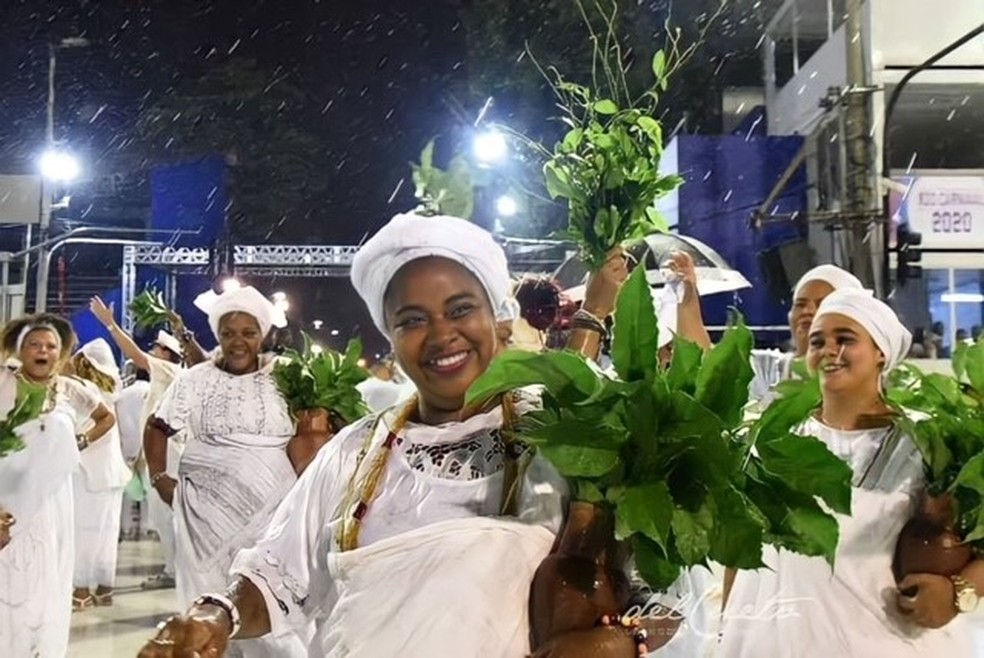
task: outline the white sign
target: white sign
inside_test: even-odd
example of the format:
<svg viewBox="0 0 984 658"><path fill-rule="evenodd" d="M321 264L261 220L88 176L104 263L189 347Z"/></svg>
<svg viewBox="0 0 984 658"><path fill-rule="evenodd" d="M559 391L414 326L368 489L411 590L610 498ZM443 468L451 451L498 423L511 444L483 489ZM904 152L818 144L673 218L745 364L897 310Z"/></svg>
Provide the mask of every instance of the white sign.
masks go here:
<svg viewBox="0 0 984 658"><path fill-rule="evenodd" d="M984 248L984 175L943 176L926 175L913 177L904 177L899 180L907 189L896 212L896 222L908 223L909 229L922 235L922 249L937 249L969 250Z"/></svg>
<svg viewBox="0 0 984 658"><path fill-rule="evenodd" d="M33 224L39 222L42 187L40 176L14 175L0 175L0 224Z"/></svg>

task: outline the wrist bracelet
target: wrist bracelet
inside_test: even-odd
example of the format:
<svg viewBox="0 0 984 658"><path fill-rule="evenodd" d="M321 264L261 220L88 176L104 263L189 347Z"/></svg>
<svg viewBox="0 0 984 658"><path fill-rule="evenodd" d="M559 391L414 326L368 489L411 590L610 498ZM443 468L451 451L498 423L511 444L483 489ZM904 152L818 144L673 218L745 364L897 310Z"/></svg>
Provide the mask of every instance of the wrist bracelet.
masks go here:
<svg viewBox="0 0 984 658"><path fill-rule="evenodd" d="M571 321L573 329L582 329L594 331L598 333L603 337L607 336L607 329L604 323L591 313L582 309L580 309L574 313Z"/></svg>
<svg viewBox="0 0 984 658"><path fill-rule="evenodd" d="M156 486L157 482L161 479L168 476L167 472L162 470L156 473L150 477L150 482L152 486Z"/></svg>
<svg viewBox="0 0 984 658"><path fill-rule="evenodd" d="M231 599L223 595L214 593L201 595L192 604L196 606L207 605L213 605L222 609L228 614L231 627L229 638L233 638L238 634L241 629L242 625L241 617L238 609Z"/></svg>

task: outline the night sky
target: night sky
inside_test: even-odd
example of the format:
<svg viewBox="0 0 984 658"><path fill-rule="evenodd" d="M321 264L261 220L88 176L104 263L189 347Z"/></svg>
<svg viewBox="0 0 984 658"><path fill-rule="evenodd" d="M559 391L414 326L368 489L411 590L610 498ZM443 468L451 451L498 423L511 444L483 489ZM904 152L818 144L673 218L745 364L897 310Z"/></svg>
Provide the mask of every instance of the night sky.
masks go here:
<svg viewBox="0 0 984 658"><path fill-rule="evenodd" d="M291 193L253 212L230 212L230 230L240 242L356 244L395 213L415 206L409 168L429 138L438 137L452 147L461 145L481 106L481 97L468 84L467 38L459 14L463 0L204 0L3 0L0 10L0 163L4 173L31 173L44 142L48 42L80 35L91 41L88 47L59 50L56 83L56 134L86 161L86 178L75 192L85 205L68 213L77 222L143 226L150 208L146 174L152 164L183 159L196 145L182 141L192 123L164 113L158 127L173 119L174 135L159 130L154 140L141 137L140 123L155 106L222 67L245 62L265 84L264 97L286 99L280 106L263 108L263 128L245 125L243 152L255 162L277 162L276 145L296 142L299 162L273 168L270 184ZM345 279L324 281L258 282L264 288L288 288L303 304L295 303L291 318L303 324L317 318L342 329L342 337L369 322ZM762 20L763 4L748 2L728 29L758 30L748 16ZM296 163L318 185L294 190L289 172ZM125 182L108 195L95 193L99 182L114 174ZM665 0L647 5L673 6L684 21L686 5ZM384 347L371 328L363 334L373 341L370 353ZM85 268L85 254L73 253L74 264Z"/></svg>

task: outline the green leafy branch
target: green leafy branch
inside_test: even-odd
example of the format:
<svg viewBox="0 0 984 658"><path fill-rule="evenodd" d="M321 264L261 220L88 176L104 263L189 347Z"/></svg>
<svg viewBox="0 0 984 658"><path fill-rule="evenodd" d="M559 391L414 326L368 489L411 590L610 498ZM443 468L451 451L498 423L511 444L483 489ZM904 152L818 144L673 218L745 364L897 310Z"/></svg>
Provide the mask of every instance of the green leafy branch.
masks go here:
<svg viewBox="0 0 984 658"><path fill-rule="evenodd" d="M308 334L303 334L304 346L302 351L288 349L273 368L273 375L277 388L286 401L290 411L295 417L300 410L326 409L331 416L343 425L349 424L367 415L370 411L357 387L359 383L368 378L368 373L358 364L362 351L362 342L355 338L349 342L344 354L329 349L319 350L313 349L313 344Z"/></svg>
<svg viewBox="0 0 984 658"><path fill-rule="evenodd" d="M431 140L422 151L420 164L412 164L412 176L415 186L415 195L420 203L415 212L424 216L447 215L464 219L470 219L474 210L474 192L470 168L466 158L460 154L456 154L451 160L448 171L443 170L435 166L433 160L435 141Z"/></svg>
<svg viewBox="0 0 984 658"><path fill-rule="evenodd" d="M135 324L138 328L146 330L162 325L169 321L169 310L164 300L162 293L155 288L151 287L145 289L133 299L129 307L134 319Z"/></svg>
<svg viewBox="0 0 984 658"><path fill-rule="evenodd" d="M911 365L906 365L893 373L888 395L890 403L899 410L902 423L922 454L928 492L933 495L950 494L955 502L958 534L977 548L984 550L984 341L958 347L952 359L955 376L923 372Z"/></svg>
<svg viewBox="0 0 984 658"><path fill-rule="evenodd" d="M0 458L24 449L25 445L16 430L25 423L37 418L42 412L48 392L46 387L19 382L16 406L0 423Z"/></svg>
<svg viewBox="0 0 984 658"><path fill-rule="evenodd" d="M570 482L577 498L611 507L614 511L617 537L630 543L641 574L653 588L664 589L676 579L681 569L713 560L734 568L761 568L763 543L833 560L838 538L838 521L819 504L818 497L836 512L849 513L851 469L816 439L792 435L794 409L771 413L749 433L742 418L753 373L749 362L754 337L739 317L733 321L718 344L706 354L695 344L676 339L671 363L664 369L657 360L658 324L642 268L637 268L624 286L617 303L612 350L615 375L606 374L580 356L569 352L534 354L510 350L496 359L468 391L468 402L483 400L522 386L541 385L544 389L542 410L525 415L521 428L525 440L535 445Z"/></svg>

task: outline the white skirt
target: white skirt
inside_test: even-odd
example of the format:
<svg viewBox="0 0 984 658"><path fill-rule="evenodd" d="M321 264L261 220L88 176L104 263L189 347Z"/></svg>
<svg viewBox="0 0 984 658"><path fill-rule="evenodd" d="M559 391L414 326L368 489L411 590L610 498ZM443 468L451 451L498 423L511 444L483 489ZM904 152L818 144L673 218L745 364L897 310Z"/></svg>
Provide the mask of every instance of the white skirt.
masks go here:
<svg viewBox="0 0 984 658"><path fill-rule="evenodd" d="M40 505L30 519L17 519L20 530L6 547L0 550L0 637L3 655L35 658L64 658L67 652L70 626L74 543L72 482L66 477L63 484Z"/></svg>
<svg viewBox="0 0 984 658"><path fill-rule="evenodd" d="M101 585L112 588L115 584L121 516L123 489L119 488L96 492L88 491L85 474L78 470L73 475L75 518L75 537L76 547L73 583L77 588L94 588Z"/></svg>

